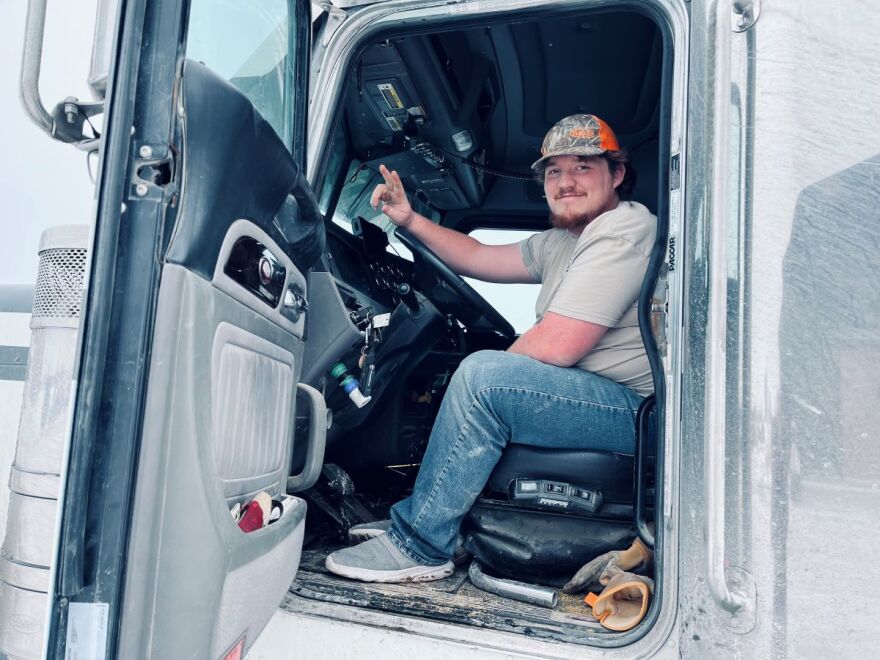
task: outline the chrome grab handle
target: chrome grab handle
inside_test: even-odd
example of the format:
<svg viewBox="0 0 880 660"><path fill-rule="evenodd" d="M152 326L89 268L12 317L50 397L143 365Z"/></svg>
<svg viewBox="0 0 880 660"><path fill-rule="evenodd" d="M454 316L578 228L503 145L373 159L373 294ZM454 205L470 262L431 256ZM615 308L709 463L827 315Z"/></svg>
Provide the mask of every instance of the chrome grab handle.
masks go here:
<svg viewBox="0 0 880 660"><path fill-rule="evenodd" d="M53 127L53 119L42 103L39 90L39 82L45 24L47 0L29 0L27 12L25 33L20 78L20 92L21 100L28 115L38 126L51 135Z"/></svg>
<svg viewBox="0 0 880 660"><path fill-rule="evenodd" d="M708 314L706 332L706 375L704 450L704 486L707 582L711 595L724 610L734 614L746 606L746 599L729 588L725 567L725 512L726 382L727 263L726 253L729 173L729 110L731 99L731 83L729 62L717 60L729 56L731 44L730 3L720 0L715 5L715 35L712 149L708 159L712 169L710 196L709 241Z"/></svg>

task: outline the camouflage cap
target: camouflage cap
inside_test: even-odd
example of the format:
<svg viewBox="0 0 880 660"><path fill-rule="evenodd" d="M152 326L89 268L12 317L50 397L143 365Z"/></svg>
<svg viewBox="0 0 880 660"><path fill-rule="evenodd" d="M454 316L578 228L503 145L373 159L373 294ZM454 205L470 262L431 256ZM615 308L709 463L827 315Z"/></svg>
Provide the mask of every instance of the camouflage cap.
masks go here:
<svg viewBox="0 0 880 660"><path fill-rule="evenodd" d="M533 171L537 171L545 161L553 157L562 155L583 156L592 156L599 155L608 151L615 151L620 149L616 136L608 124L596 116L588 114L576 114L565 117L554 125L546 135L541 148L542 157L533 163L531 167Z"/></svg>

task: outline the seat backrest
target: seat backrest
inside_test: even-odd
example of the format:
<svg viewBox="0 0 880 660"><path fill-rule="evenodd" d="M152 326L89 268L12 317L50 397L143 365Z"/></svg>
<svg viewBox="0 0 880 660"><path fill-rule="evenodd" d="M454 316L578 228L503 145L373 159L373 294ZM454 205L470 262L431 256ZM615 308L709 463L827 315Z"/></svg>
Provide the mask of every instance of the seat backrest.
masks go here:
<svg viewBox="0 0 880 660"><path fill-rule="evenodd" d="M658 213L658 172L659 166L658 143L657 138L652 138L632 149L630 153L630 161L637 176L632 199L644 205L653 213Z"/></svg>

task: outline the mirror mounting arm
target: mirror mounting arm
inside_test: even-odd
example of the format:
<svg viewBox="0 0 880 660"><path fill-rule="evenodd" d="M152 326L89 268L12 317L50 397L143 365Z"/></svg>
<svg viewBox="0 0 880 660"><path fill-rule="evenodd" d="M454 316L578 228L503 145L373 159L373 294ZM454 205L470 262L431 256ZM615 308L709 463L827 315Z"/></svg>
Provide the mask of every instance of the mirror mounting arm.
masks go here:
<svg viewBox="0 0 880 660"><path fill-rule="evenodd" d="M51 137L64 143L79 143L96 139L98 135L87 136L83 132L84 127L89 118L103 111L103 102L82 102L73 97L69 97L56 105L51 113L44 106L40 95L39 84L45 26L47 0L29 0L27 13L20 79L20 97L27 115L45 132Z"/></svg>
<svg viewBox="0 0 880 660"><path fill-rule="evenodd" d="M29 0L28 4L20 79L20 91L21 99L27 114L37 125L50 135L52 134L53 119L42 103L39 90L39 82L47 0Z"/></svg>

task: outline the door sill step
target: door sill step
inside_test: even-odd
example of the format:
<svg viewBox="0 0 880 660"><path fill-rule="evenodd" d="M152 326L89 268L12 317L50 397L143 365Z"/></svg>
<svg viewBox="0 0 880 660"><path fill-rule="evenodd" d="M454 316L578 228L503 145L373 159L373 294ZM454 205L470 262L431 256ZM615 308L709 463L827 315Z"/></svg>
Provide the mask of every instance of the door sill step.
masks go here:
<svg viewBox="0 0 880 660"><path fill-rule="evenodd" d="M467 562L447 578L431 582L391 584L357 582L331 574L324 569L324 557L336 547L324 547L304 551L297 576L290 588L290 593L309 599L388 612L400 615L420 617L448 623L522 634L532 638L585 645L590 645L601 639L607 644L609 636L616 634L601 627L584 603L582 595L560 594L557 608L549 609L516 601L477 589L467 578Z"/></svg>

